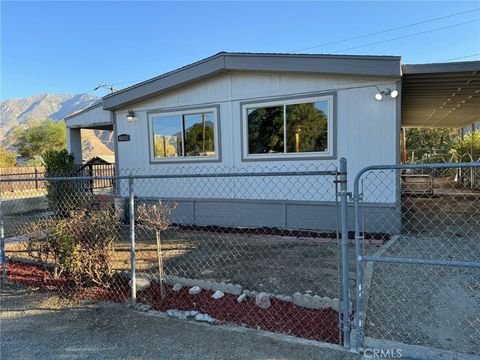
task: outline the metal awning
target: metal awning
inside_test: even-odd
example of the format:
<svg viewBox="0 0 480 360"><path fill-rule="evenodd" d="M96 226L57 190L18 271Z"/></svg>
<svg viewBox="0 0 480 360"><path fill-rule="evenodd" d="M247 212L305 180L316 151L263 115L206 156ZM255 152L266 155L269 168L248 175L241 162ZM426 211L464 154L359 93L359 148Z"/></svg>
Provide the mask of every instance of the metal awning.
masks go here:
<svg viewBox="0 0 480 360"><path fill-rule="evenodd" d="M102 106L103 104L101 100L92 105L80 111L70 115L64 118L67 127L70 128L94 129L101 130L106 130L113 131L113 126L112 115L110 111L103 110Z"/></svg>
<svg viewBox="0 0 480 360"><path fill-rule="evenodd" d="M402 65L402 127L446 127L459 128L480 120L480 61L407 65Z"/></svg>

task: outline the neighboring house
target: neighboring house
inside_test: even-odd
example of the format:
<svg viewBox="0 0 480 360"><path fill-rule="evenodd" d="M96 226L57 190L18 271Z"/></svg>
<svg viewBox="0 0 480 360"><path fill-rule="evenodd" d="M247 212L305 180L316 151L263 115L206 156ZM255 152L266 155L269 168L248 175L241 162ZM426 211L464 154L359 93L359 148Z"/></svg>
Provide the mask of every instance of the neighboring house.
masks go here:
<svg viewBox="0 0 480 360"><path fill-rule="evenodd" d="M85 165L114 165L115 163L115 155L96 155L91 158L85 162Z"/></svg>
<svg viewBox="0 0 480 360"><path fill-rule="evenodd" d="M466 81L479 78L480 62L410 65L401 66L401 58L394 56L305 55L238 53L220 53L211 57L105 96L100 103L66 118L69 150L75 154L77 162L82 162L80 128L107 129L115 132L115 150L117 173L159 174L172 171L195 172L218 171L219 166L237 171L256 171L279 168L295 171L301 165L333 170L342 156L348 159L348 180L351 187L356 173L367 165L400 163L401 126L462 127L478 119L479 94L469 98L473 88ZM190 183L184 184L178 178L174 187L163 184L164 193L152 186L136 189L137 196L148 198L160 197L186 199L177 210L188 222L226 225L296 227L323 229L334 229L334 186L321 181L331 181L326 178L315 183L318 189L306 196L307 181L285 182L286 186L299 187L285 191L267 191L269 185L265 182L257 184L251 179L235 179L236 185L223 188L213 180L201 193ZM399 217L399 200L394 178L390 178L391 189L383 192L371 209L372 216L378 213ZM226 214L237 212L240 205L249 216L220 222L214 215L204 216L204 212ZM317 201L313 209L312 203L303 204L304 200ZM205 205L205 197L216 200ZM457 110L448 112L450 104Z"/></svg>

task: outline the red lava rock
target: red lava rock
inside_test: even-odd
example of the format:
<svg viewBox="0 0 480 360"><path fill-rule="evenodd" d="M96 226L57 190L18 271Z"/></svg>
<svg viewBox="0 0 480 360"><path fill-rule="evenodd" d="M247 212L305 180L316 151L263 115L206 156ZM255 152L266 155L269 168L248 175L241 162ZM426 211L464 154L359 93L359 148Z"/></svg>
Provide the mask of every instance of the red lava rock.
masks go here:
<svg viewBox="0 0 480 360"><path fill-rule="evenodd" d="M269 309L262 309L255 305L255 298L248 298L239 304L235 295L227 294L219 299L212 299L212 291L204 291L196 295L190 295L187 288L183 288L176 292L169 286L165 287L166 294L165 299L161 299L159 283L152 282L150 287L137 293L137 302L151 305L153 310L164 311L170 309L185 310L195 310L207 314L221 322L240 325L273 332L288 334L303 338L335 343L339 343L339 314L332 309L307 309L273 298ZM110 288L91 287L78 289L73 286L73 282L67 277L52 278L42 267L35 265L9 261L7 267L9 281L37 287L49 291L65 292L81 299L92 299L116 302L126 302L130 297L130 290L127 280L121 277L113 278Z"/></svg>
<svg viewBox="0 0 480 360"><path fill-rule="evenodd" d="M299 307L287 302L271 299L271 307L267 309L261 309L255 305L255 298L247 298L243 303L238 303L236 296L228 294L217 300L211 298L212 291L204 291L196 295L190 295L187 288L182 288L177 292L173 291L171 287L167 286L165 299L161 300L159 283L152 283L151 287L137 294L137 301L152 305L152 310L165 311L169 309L188 310L195 310L205 313L222 322L232 324L243 325L253 328L289 334L299 337L334 343L339 343L339 333L338 329L339 317L337 312L332 309L326 309L316 310Z"/></svg>

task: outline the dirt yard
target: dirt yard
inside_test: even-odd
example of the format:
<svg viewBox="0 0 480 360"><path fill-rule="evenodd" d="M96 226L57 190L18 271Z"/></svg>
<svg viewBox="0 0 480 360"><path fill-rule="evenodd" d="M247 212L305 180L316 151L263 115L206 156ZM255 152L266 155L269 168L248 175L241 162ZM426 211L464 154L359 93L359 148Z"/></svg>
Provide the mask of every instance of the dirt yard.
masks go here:
<svg viewBox="0 0 480 360"><path fill-rule="evenodd" d="M0 358L18 360L41 359L49 360L60 359L180 359L184 360L209 359L255 360L272 359L299 360L306 359L359 359L359 356L332 349L321 348L317 345L263 332L235 327L204 325L193 322L160 317L131 310L123 305L82 301L78 302L67 301L52 293L33 291L29 289L11 285L2 288L1 292L2 310L0 314L1 327L0 332Z"/></svg>
<svg viewBox="0 0 480 360"><path fill-rule="evenodd" d="M323 238L233 233L212 230L208 231L175 229L170 229L162 233L162 251L166 274L190 278L238 284L246 289L271 293L291 295L296 292L316 294L333 298L339 298L339 289L338 268L339 264L337 239ZM154 233L138 228L136 236L136 268L138 273L158 273L157 247ZM120 239L115 245L114 270L128 270L130 266L130 243L128 235L128 226L123 226ZM29 258L24 244L8 244L7 255L16 258ZM354 288L354 247L353 242L350 247L350 279L352 292ZM372 251L380 246L381 242L373 241L370 243Z"/></svg>

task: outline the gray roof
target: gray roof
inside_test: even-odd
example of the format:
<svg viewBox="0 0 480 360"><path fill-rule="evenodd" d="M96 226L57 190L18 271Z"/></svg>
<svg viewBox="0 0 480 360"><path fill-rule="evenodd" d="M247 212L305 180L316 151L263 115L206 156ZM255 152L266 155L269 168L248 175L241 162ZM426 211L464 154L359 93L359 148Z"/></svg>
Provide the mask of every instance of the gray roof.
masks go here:
<svg viewBox="0 0 480 360"><path fill-rule="evenodd" d="M350 76L358 76L400 78L401 74L400 63L401 58L397 56L320 55L314 54L247 53L235 53L221 52L210 57L134 85L103 97L103 109L108 110L114 110L145 99L162 94L184 85L222 72L235 71L248 71L335 75Z"/></svg>

